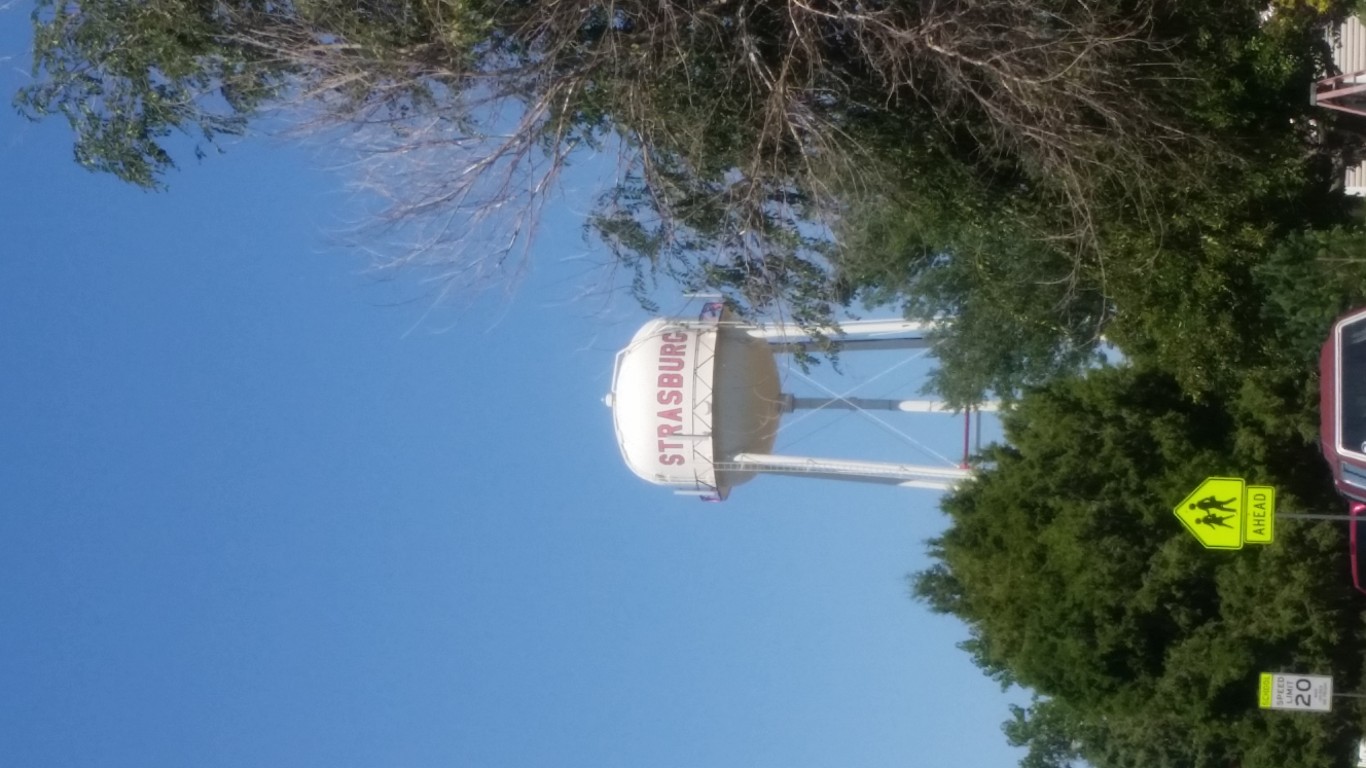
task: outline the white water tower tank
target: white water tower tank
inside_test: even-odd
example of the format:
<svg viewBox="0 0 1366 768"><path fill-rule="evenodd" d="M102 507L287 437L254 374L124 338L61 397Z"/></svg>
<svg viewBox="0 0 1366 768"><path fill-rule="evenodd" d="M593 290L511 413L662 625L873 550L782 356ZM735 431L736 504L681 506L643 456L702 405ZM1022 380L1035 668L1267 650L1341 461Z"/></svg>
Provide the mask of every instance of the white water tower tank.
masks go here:
<svg viewBox="0 0 1366 768"><path fill-rule="evenodd" d="M652 320L641 328L617 357L611 393L606 401L612 408L618 444L628 467L642 479L687 493L724 498L731 487L748 481L755 472L738 469L717 469L744 453L769 453L772 449L784 407L773 349L765 340L751 335L743 325L722 322L718 311L714 316L697 320L672 318Z"/></svg>

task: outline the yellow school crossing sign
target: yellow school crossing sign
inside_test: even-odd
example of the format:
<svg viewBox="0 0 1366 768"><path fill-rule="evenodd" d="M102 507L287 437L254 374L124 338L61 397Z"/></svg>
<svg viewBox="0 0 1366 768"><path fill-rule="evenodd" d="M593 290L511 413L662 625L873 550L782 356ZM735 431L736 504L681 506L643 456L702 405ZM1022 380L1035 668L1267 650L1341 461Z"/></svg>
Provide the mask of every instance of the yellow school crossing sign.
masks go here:
<svg viewBox="0 0 1366 768"><path fill-rule="evenodd" d="M1275 489L1269 486L1247 485L1243 478L1209 477L1173 509L1176 516L1204 547L1212 549L1241 549L1244 544L1270 544L1274 538Z"/></svg>

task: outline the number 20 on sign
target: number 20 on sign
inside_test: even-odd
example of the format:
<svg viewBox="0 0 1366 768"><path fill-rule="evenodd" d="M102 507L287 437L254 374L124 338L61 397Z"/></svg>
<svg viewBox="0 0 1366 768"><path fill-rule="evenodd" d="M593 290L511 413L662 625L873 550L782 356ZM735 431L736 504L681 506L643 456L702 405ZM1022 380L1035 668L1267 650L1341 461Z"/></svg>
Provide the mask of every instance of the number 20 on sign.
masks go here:
<svg viewBox="0 0 1366 768"><path fill-rule="evenodd" d="M1263 709L1326 712L1331 711L1333 685L1331 676L1282 673L1262 673L1260 677L1259 694L1259 707Z"/></svg>

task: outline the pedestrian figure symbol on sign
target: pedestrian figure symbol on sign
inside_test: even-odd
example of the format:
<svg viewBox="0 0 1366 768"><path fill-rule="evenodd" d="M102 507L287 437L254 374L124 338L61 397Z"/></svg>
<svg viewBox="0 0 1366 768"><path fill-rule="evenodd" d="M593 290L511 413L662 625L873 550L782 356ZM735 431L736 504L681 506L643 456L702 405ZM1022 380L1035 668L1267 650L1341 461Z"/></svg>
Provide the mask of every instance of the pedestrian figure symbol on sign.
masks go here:
<svg viewBox="0 0 1366 768"><path fill-rule="evenodd" d="M1212 527L1233 528L1226 521L1235 516L1232 514L1226 515L1222 517L1211 511L1206 513L1203 517L1198 518L1194 521L1198 524L1202 524Z"/></svg>
<svg viewBox="0 0 1366 768"><path fill-rule="evenodd" d="M1240 500L1236 497L1224 500L1219 500L1212 494L1189 505L1190 509L1197 509L1211 514L1206 514L1206 519L1212 516L1213 509L1223 512L1234 513L1238 511L1235 507L1228 507L1229 504L1235 504Z"/></svg>

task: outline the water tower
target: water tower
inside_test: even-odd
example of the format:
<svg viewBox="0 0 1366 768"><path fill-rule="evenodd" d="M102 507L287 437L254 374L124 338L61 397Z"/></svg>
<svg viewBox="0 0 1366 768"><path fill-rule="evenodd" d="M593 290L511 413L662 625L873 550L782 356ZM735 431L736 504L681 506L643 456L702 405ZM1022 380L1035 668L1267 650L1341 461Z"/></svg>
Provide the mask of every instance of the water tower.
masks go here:
<svg viewBox="0 0 1366 768"><path fill-rule="evenodd" d="M828 408L922 412L944 410L936 401L797 397L781 392L776 355L801 350L810 337L798 327L784 324L750 324L733 319L720 303L706 304L698 318L667 318L648 321L616 357L611 390L605 401L612 410L617 439L627 466L639 477L677 492L719 502L733 489L761 472L945 490L970 474L966 466L942 467L773 454L773 447L783 414L794 410ZM872 350L928 348L927 326L902 320L845 322L838 337L844 353Z"/></svg>

